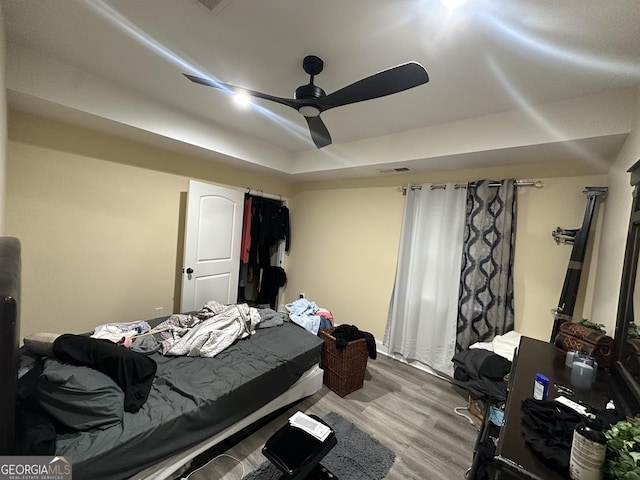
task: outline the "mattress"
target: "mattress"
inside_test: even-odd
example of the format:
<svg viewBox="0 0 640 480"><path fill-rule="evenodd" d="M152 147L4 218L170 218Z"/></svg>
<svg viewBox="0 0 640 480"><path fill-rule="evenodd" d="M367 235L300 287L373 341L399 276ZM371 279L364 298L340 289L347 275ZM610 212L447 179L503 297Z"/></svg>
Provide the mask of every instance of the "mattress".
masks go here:
<svg viewBox="0 0 640 480"><path fill-rule="evenodd" d="M286 322L282 325L257 330L255 334L234 344L213 358L191 357L166 357L159 354L152 355L158 367L148 400L136 414L125 412L122 423L107 428L59 435L56 441L56 454L72 461L74 480L112 480L127 478L177 452L190 447L212 436L243 418L280 395L296 382L305 371L319 363L322 340L293 323Z"/></svg>

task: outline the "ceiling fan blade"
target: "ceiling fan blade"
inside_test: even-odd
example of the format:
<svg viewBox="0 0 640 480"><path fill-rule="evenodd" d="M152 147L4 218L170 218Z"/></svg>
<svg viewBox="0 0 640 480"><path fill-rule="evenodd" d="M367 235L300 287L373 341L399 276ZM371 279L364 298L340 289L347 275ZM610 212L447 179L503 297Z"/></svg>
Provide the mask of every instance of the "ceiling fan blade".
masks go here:
<svg viewBox="0 0 640 480"><path fill-rule="evenodd" d="M316 116L312 117L305 117L311 134L312 139L317 147L319 149L323 147L332 143L331 137L326 126L320 117L321 116Z"/></svg>
<svg viewBox="0 0 640 480"><path fill-rule="evenodd" d="M318 105L322 111L332 108L377 98L400 92L420 85L429 82L428 74L423 66L415 62L409 62L378 73L358 81L317 100Z"/></svg>
<svg viewBox="0 0 640 480"><path fill-rule="evenodd" d="M205 78L194 76L187 74L182 74L187 78L193 82L199 84L212 87L218 89L232 93L243 92L251 96L268 100L288 106L296 110L304 103L295 99L291 99L273 96L271 95L256 91L223 83Z"/></svg>

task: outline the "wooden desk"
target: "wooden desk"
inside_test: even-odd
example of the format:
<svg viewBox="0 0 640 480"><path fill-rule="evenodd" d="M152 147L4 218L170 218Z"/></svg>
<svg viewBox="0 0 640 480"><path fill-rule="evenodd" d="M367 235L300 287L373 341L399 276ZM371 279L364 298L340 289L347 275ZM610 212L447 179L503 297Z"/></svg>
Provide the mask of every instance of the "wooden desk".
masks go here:
<svg viewBox="0 0 640 480"><path fill-rule="evenodd" d="M604 409L611 396L607 381L608 373L601 369L597 375L597 380L593 388L587 391L580 391L570 385L570 369L564 365L564 356L558 355L555 345L526 337L522 337L511 370L504 420L496 449L495 463L500 479L518 478L548 480L565 478L549 468L537 458L525 443L525 435L530 433L522 423L522 415L521 404L523 399L532 398L535 375L540 372L550 379L548 399L552 399L563 395L554 389L554 383L567 386L576 393L568 399L575 401L581 400L597 409Z"/></svg>

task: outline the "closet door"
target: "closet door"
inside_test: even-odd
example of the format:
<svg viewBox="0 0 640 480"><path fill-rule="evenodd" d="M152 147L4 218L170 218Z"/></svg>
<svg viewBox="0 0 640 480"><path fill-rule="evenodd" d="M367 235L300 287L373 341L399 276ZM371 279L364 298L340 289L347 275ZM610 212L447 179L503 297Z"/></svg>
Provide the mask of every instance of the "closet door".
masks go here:
<svg viewBox="0 0 640 480"><path fill-rule="evenodd" d="M215 300L223 304L237 303L240 246L243 215L244 199L244 192L191 180L189 184L185 234L185 245L182 284L181 307L182 312L198 310L208 301Z"/></svg>

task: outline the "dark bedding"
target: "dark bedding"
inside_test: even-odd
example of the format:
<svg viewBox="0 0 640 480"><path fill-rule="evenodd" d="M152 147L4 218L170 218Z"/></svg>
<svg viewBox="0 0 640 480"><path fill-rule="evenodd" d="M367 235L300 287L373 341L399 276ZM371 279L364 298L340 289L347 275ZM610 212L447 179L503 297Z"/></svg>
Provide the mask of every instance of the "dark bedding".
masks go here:
<svg viewBox="0 0 640 480"><path fill-rule="evenodd" d="M136 413L146 401L158 366L150 357L138 354L120 346L108 340L91 338L81 335L63 334L54 341L52 349L54 356L58 359L76 365L83 365L99 371L107 375L114 380L124 393L124 411Z"/></svg>
<svg viewBox="0 0 640 480"><path fill-rule="evenodd" d="M169 357L154 353L149 356L157 363L157 371L147 400L137 413L124 412L122 422L103 428L57 434L55 454L72 461L74 480L112 480L126 478L181 450L188 448L220 432L286 391L306 370L319 363L322 340L293 323L286 322L280 326L258 329L254 335L238 341L213 358L193 357Z"/></svg>

